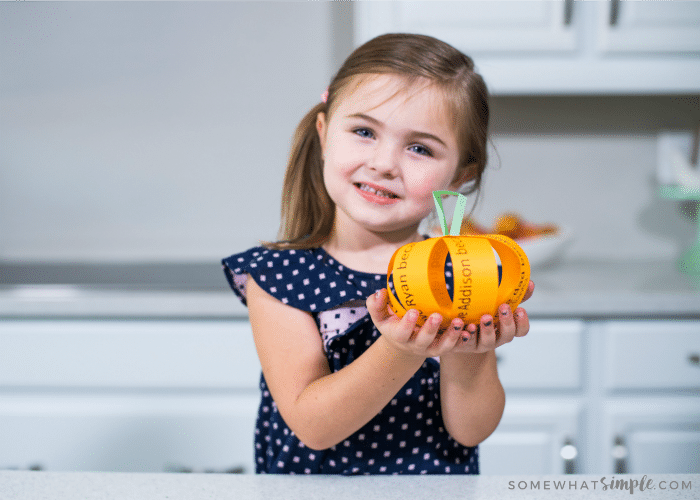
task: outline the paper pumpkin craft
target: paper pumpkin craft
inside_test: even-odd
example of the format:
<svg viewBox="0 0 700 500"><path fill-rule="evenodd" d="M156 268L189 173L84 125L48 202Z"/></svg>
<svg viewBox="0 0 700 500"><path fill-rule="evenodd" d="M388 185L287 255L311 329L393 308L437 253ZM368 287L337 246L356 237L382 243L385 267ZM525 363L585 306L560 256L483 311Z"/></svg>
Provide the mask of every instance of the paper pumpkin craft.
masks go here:
<svg viewBox="0 0 700 500"><path fill-rule="evenodd" d="M493 234L463 236L459 234L467 199L459 193L448 191L434 191L433 196L444 236L432 238L403 246L396 251L390 261L387 274L387 288L392 310L401 317L411 308L419 311L418 325L422 325L432 313L438 312L444 317L440 329L449 327L451 320L458 317L466 324L479 322L482 315L489 314L496 318L497 307L505 303L514 311L523 299L530 279L530 267L526 254L513 240L503 235ZM442 203L442 195L454 195L458 197L449 236ZM452 294L448 290L445 275L445 266L448 256L452 263L453 273ZM496 254L500 259L502 270L500 281Z"/></svg>

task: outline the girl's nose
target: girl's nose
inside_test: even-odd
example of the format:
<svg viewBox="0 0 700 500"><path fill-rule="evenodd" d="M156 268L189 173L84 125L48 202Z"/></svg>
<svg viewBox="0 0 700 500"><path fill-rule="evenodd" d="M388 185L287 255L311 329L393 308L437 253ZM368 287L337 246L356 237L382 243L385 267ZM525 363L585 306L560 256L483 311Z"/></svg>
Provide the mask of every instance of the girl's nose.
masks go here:
<svg viewBox="0 0 700 500"><path fill-rule="evenodd" d="M388 177L392 178L397 176L398 172L398 155L395 147L390 144L386 143L384 144L379 144L374 148L373 153L367 162L370 169L376 172L383 177Z"/></svg>

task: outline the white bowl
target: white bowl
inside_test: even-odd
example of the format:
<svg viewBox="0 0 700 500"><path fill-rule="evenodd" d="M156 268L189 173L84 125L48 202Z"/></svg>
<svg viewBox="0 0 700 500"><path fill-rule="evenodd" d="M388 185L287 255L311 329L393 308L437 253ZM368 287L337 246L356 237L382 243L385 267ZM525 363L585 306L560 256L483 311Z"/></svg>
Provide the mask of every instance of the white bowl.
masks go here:
<svg viewBox="0 0 700 500"><path fill-rule="evenodd" d="M558 232L550 235L538 237L516 240L516 242L523 250L526 254L531 267L541 267L555 263L561 258L572 239L572 233L568 228L560 227Z"/></svg>

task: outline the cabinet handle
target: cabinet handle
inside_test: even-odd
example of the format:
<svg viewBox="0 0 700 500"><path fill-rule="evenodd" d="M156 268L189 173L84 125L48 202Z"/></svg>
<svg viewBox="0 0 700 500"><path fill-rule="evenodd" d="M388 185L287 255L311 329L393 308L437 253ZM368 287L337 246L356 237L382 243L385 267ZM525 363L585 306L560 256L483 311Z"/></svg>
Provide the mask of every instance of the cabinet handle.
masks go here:
<svg viewBox="0 0 700 500"><path fill-rule="evenodd" d="M560 451L560 455L564 461L564 474L576 474L576 464L575 460L578 454L578 450L571 439L567 438L564 443Z"/></svg>
<svg viewBox="0 0 700 500"><path fill-rule="evenodd" d="M622 436L616 436L615 438L613 447L611 451L611 454L614 460L614 466L616 474L623 474L627 473L627 460L629 452L624 440Z"/></svg>
<svg viewBox="0 0 700 500"><path fill-rule="evenodd" d="M700 354L696 353L693 353L688 356L688 361L691 365L696 366L700 366Z"/></svg>
<svg viewBox="0 0 700 500"><path fill-rule="evenodd" d="M609 26L616 26L618 22L619 14L619 0L610 0L610 9Z"/></svg>
<svg viewBox="0 0 700 500"><path fill-rule="evenodd" d="M566 0L564 6L564 25L567 26L571 25L573 16L573 12L574 2L573 0Z"/></svg>

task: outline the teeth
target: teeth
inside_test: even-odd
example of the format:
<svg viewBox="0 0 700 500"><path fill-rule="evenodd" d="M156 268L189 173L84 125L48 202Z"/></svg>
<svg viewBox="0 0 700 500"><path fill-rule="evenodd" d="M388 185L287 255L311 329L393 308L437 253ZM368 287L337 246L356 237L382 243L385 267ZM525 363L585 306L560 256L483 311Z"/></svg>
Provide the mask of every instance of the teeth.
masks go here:
<svg viewBox="0 0 700 500"><path fill-rule="evenodd" d="M363 191L365 191L374 194L378 196L384 197L392 199L397 197L393 194L382 190L377 190L371 187L364 184L359 184L359 188Z"/></svg>

